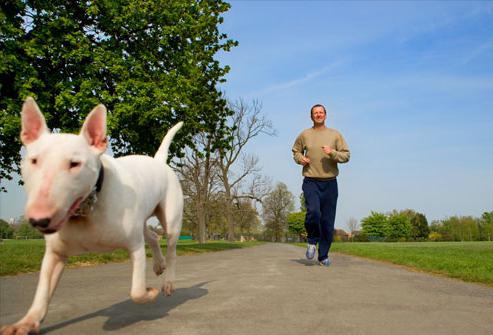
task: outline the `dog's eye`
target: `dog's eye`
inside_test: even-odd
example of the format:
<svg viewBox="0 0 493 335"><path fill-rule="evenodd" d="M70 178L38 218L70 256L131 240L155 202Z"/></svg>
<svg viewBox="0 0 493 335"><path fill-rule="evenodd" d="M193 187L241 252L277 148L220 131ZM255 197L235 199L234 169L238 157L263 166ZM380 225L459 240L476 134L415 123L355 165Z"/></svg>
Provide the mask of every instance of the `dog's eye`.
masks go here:
<svg viewBox="0 0 493 335"><path fill-rule="evenodd" d="M34 165L38 164L37 163L37 158L32 158L31 160L31 164Z"/></svg>
<svg viewBox="0 0 493 335"><path fill-rule="evenodd" d="M73 169L78 167L81 166L81 162L75 161L70 161L70 169Z"/></svg>

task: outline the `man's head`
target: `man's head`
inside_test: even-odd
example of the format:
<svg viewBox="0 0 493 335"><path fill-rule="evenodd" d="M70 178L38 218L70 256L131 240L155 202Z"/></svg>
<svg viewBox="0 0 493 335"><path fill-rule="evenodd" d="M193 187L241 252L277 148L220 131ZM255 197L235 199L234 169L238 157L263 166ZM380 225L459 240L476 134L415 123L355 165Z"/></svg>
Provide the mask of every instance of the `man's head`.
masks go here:
<svg viewBox="0 0 493 335"><path fill-rule="evenodd" d="M326 119L326 110L324 106L320 104L315 104L311 109L311 118L314 123L315 126L324 124Z"/></svg>

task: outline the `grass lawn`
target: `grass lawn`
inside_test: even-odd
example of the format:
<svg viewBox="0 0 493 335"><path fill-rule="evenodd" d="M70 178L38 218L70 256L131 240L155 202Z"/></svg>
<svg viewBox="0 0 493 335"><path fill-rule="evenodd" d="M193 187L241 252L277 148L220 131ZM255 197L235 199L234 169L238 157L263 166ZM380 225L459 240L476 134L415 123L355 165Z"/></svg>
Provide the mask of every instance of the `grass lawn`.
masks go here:
<svg viewBox="0 0 493 335"><path fill-rule="evenodd" d="M375 242L367 243L356 243L333 243L331 251L384 261L407 266L422 271L440 274L470 282L478 282L493 286L493 242L413 242L391 243L379 243ZM303 243L303 247L307 246Z"/></svg>
<svg viewBox="0 0 493 335"><path fill-rule="evenodd" d="M45 241L41 239L39 240L4 240L0 245L0 276L11 275L22 273L39 271L44 251ZM177 252L178 255L185 255L224 250L248 247L262 244L262 242L253 241L245 242L210 241L205 244L200 244L195 241L178 241ZM90 253L78 256L69 257L68 267L73 267L98 264L112 262L121 262L130 258L126 250L117 250L109 253ZM166 251L166 241L161 240L163 255ZM147 248L147 256L151 258L151 252Z"/></svg>

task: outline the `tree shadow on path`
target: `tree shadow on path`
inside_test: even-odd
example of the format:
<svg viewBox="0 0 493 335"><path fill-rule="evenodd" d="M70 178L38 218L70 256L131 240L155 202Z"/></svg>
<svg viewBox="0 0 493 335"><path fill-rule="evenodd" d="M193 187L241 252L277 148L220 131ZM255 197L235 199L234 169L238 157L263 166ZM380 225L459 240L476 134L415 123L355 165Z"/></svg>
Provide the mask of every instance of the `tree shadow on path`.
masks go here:
<svg viewBox="0 0 493 335"><path fill-rule="evenodd" d="M188 288L180 288L175 290L171 296L165 298L161 293L158 297L155 302L141 305L133 302L132 300L128 299L103 309L46 327L42 327L41 334L47 334L52 331L60 329L72 324L84 321L93 318L104 316L109 318L104 324L103 329L109 331L118 330L141 321L153 321L167 316L169 311L190 300L198 299L208 294L208 290L202 287L209 282L203 282Z"/></svg>

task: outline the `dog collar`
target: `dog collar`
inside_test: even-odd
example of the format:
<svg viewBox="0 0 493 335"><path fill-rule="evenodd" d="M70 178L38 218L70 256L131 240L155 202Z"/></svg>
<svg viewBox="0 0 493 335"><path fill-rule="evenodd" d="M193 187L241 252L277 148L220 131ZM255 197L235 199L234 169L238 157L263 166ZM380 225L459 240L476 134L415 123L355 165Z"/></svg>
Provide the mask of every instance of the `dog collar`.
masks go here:
<svg viewBox="0 0 493 335"><path fill-rule="evenodd" d="M104 178L104 169L102 163L101 165L98 177L96 184L94 188L98 194L101 190Z"/></svg>
<svg viewBox="0 0 493 335"><path fill-rule="evenodd" d="M101 165L97 181L91 192L82 202L79 207L71 217L81 217L86 216L93 211L95 203L96 203L98 198L97 195L101 190L104 179L104 169L102 163Z"/></svg>

